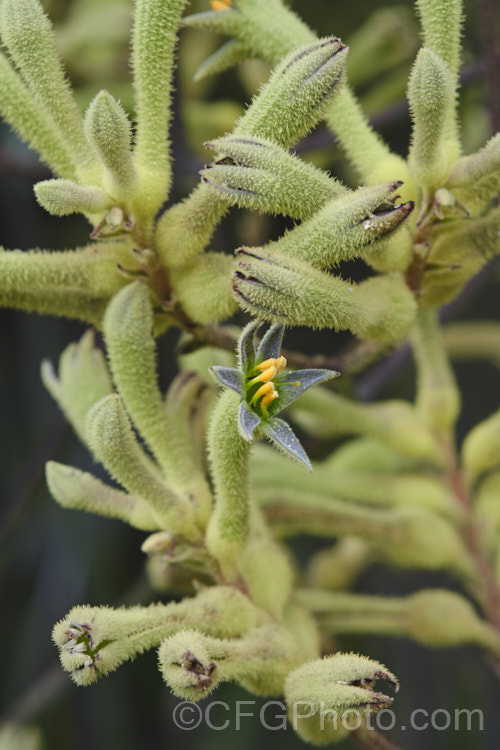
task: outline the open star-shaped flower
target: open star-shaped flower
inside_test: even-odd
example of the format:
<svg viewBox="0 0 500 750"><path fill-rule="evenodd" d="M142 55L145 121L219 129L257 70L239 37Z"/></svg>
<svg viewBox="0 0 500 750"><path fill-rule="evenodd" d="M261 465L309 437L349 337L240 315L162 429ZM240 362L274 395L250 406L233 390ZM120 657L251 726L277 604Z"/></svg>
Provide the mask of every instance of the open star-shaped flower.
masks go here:
<svg viewBox="0 0 500 750"><path fill-rule="evenodd" d="M243 329L238 345L238 368L214 366L209 369L220 384L237 392L241 398L239 413L239 430L243 438L249 442L265 435L275 446L303 464L312 472L312 467L308 457L289 424L276 416L310 387L319 383L338 376L337 371L322 369L307 369L285 372L287 362L285 357L280 354L284 329L283 325L272 325L258 343L256 336L261 322L253 321Z"/></svg>

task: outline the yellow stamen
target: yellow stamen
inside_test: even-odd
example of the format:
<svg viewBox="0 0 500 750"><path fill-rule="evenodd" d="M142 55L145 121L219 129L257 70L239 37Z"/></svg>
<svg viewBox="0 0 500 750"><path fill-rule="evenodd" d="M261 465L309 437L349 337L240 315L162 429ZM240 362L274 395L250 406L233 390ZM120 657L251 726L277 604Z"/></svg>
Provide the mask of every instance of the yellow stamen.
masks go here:
<svg viewBox="0 0 500 750"><path fill-rule="evenodd" d="M268 382L259 387L259 388L253 396L250 403L252 404L256 403L257 400L263 396L267 394L274 389L273 382Z"/></svg>
<svg viewBox="0 0 500 750"><path fill-rule="evenodd" d="M271 365L275 365L276 360L274 359L276 358L270 358L256 365L256 369L257 369L261 371L265 370L271 366Z"/></svg>
<svg viewBox="0 0 500 750"><path fill-rule="evenodd" d="M249 386L253 385L259 382L265 383L273 379L277 373L276 367L273 364L259 375L251 379L248 383Z"/></svg>
<svg viewBox="0 0 500 750"><path fill-rule="evenodd" d="M287 359L283 356L281 356L276 359L275 358L274 364L276 368L277 372L277 374L281 373L283 371L287 364Z"/></svg>
<svg viewBox="0 0 500 750"><path fill-rule="evenodd" d="M215 10L218 11L223 10L221 11L226 10L230 8L232 4L232 0L210 0L211 7Z"/></svg>
<svg viewBox="0 0 500 750"><path fill-rule="evenodd" d="M269 416L267 408L267 405L273 401L278 398L278 393L274 388L270 392L266 394L262 400L260 405L263 413L266 418Z"/></svg>

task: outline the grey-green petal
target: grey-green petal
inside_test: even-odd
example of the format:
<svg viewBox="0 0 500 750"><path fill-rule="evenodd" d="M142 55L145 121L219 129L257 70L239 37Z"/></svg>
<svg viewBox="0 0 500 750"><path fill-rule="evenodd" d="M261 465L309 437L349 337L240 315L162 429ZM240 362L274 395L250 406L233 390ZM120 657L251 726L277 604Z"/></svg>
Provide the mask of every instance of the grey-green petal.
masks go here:
<svg viewBox="0 0 500 750"><path fill-rule="evenodd" d="M253 442L253 434L256 427L261 424L261 419L256 412L252 411L246 402L242 401L239 411L239 431L243 438L249 442Z"/></svg>
<svg viewBox="0 0 500 750"><path fill-rule="evenodd" d="M242 393L242 375L238 369L215 365L209 368L209 370L221 385L230 388L241 395Z"/></svg>
<svg viewBox="0 0 500 750"><path fill-rule="evenodd" d="M287 453L294 459L303 464L309 471L313 471L311 463L304 449L289 424L285 421L278 418L273 418L262 425L264 432L277 447Z"/></svg>

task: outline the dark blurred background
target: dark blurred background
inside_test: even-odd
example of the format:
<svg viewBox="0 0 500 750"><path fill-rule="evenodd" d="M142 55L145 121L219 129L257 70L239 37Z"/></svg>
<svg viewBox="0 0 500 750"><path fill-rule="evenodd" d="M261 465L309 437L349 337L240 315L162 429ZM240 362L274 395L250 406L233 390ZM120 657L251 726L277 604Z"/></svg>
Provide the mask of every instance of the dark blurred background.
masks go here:
<svg viewBox="0 0 500 750"><path fill-rule="evenodd" d="M80 323L4 310L0 312L1 503L0 508L0 641L2 648L0 695L1 716L38 727L48 750L93 748L97 750L161 750L182 742L194 749L262 747L303 747L292 731L265 731L257 719L243 718L237 732L234 713L213 711L214 724L232 719L226 731L215 731L203 727L191 732L176 730L171 717L177 701L167 692L155 665L155 653L146 654L90 688L76 688L61 670L50 637L52 625L77 603L110 604L149 602L153 596L146 583L140 546L144 535L120 523L59 508L48 494L44 479L44 463L51 458L90 470L93 461L75 437L40 381L40 363L45 356L55 362L66 345L84 333ZM495 750L500 743L500 685L475 649L431 651L406 642L382 638L342 638L339 648L363 652L387 664L400 677L402 688L395 704L399 727L389 735L407 749ZM375 2L371 0L296 0L292 5L320 34L335 34L351 45L351 80L378 129L398 153L406 154L410 127L404 95L406 79L418 45L418 27L410 0ZM173 136L176 157L174 201L184 196L195 183L204 159L202 141L227 131L268 71L267 66L254 60L209 82L193 85L192 75L197 66L222 40L192 31L182 35ZM60 46L82 107L105 86L131 110L132 103L127 64L130 0L48 0L45 4L57 26ZM50 174L4 124L0 124L0 244L7 248L70 248L87 243L89 230L83 218L52 218L36 204L31 185ZM467 0L464 36L462 110L465 152L476 150L498 126L499 106L494 45L500 13L493 0ZM500 406L499 372L491 363L461 363L456 372L465 397L460 434ZM366 398L413 397L413 370L410 358L400 355L371 368L351 385ZM284 222L234 210L218 231L213 245L230 253L238 244L257 244L282 232ZM446 315L451 319L499 319L497 266L490 266ZM457 707L484 710L484 729L468 731L410 731L409 715L416 708L453 710ZM417 590L420 586L455 585L443 576L393 572L375 566L359 579L357 590L395 595ZM304 156L354 185L355 179L338 154L332 136L320 127L297 148ZM288 334L286 346L312 353L333 354L346 344L346 337L330 332L319 334L299 329ZM169 332L159 343L162 385L166 386L175 372L174 350L177 337ZM231 686L223 686L213 698L222 701L251 700L253 696ZM293 544L303 561L323 543L303 538ZM191 11L208 9L208 0L192 2ZM354 279L364 272L358 264L345 270Z"/></svg>

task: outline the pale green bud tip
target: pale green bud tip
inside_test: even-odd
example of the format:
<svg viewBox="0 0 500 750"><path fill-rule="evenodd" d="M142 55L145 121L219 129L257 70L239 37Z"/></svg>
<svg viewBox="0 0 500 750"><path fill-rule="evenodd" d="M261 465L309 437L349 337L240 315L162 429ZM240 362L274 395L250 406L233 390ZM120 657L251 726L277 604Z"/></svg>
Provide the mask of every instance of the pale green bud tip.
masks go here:
<svg viewBox="0 0 500 750"><path fill-rule="evenodd" d="M121 106L108 91L103 90L98 93L89 106L85 115L84 128L87 139L97 155L103 162L109 173L105 178L105 188L118 199L132 198L138 189L138 179L132 158L131 149L131 125L125 112Z"/></svg>
<svg viewBox="0 0 500 750"><path fill-rule="evenodd" d="M349 718L353 720L353 728L359 728L360 719L389 706L394 699L374 689L378 680L387 681L397 693L399 686L398 680L385 666L369 658L352 653L348 654L338 653L337 654L306 663L290 673L285 682L285 695L289 712L293 715L294 725L299 735L305 740L315 744L324 745L339 739L349 730Z"/></svg>
<svg viewBox="0 0 500 750"><path fill-rule="evenodd" d="M208 639L199 632L192 630L184 630L165 640L159 650L159 662L161 672L166 683L177 697L192 701L197 701L207 696L217 685L220 679L219 672L216 662L211 658Z"/></svg>
<svg viewBox="0 0 500 750"><path fill-rule="evenodd" d="M246 134L268 139L283 146L291 145L316 124L324 109L338 92L344 73L348 50L339 39L331 37L297 48L276 67L268 82L245 114L238 123L234 133L238 135Z"/></svg>
<svg viewBox="0 0 500 750"><path fill-rule="evenodd" d="M70 180L62 179L52 179L37 183L34 187L35 196L40 205L51 214L58 216L63 216L75 213L100 213L109 209L112 203L108 195L100 188L96 186L81 186Z"/></svg>

